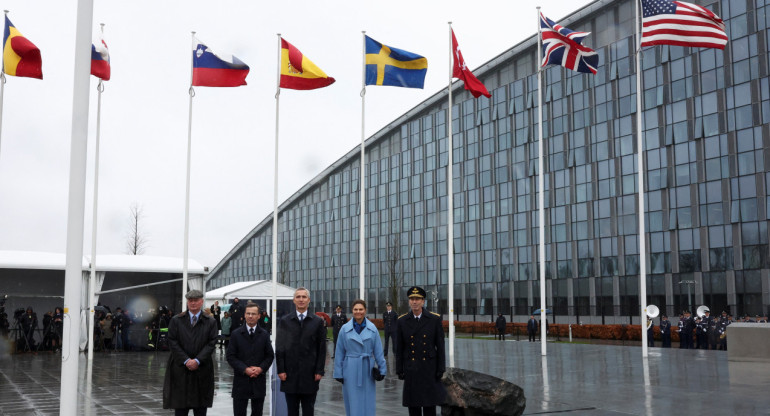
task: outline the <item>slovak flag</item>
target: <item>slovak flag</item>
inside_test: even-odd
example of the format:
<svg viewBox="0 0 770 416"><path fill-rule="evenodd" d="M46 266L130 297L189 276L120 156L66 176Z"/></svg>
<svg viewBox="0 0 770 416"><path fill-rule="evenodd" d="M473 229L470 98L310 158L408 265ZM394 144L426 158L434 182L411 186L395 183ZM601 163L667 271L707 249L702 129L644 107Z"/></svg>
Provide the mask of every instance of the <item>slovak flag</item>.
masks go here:
<svg viewBox="0 0 770 416"><path fill-rule="evenodd" d="M196 38L195 41L196 46L193 51L193 86L222 87L236 87L247 84L245 80L250 67L233 55L221 55L216 53Z"/></svg>
<svg viewBox="0 0 770 416"><path fill-rule="evenodd" d="M100 38L100 43L97 45L92 44L91 59L91 74L99 78L104 81L110 80L111 71L110 62L109 50L104 40Z"/></svg>
<svg viewBox="0 0 770 416"><path fill-rule="evenodd" d="M597 52L583 45L582 42L591 32L577 32L563 26L557 24L540 13L540 21L542 41L542 50L543 54L542 65L543 67L550 64L560 65L577 72L596 74L598 65L599 58Z"/></svg>

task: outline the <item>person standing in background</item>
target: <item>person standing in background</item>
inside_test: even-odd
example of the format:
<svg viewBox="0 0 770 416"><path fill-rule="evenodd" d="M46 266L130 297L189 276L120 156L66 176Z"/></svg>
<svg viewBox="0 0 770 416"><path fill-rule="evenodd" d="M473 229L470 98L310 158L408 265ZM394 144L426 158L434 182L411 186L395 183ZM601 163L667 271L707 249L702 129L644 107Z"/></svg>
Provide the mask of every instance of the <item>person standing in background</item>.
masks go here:
<svg viewBox="0 0 770 416"><path fill-rule="evenodd" d="M537 321L534 317L534 315L530 315L530 318L527 324L527 331L529 339L529 342L535 342L535 339L537 331L539 327L539 325Z"/></svg>
<svg viewBox="0 0 770 416"><path fill-rule="evenodd" d="M668 320L667 315L664 314L661 316L660 329L662 345L662 348L671 348L671 324Z"/></svg>
<svg viewBox="0 0 770 416"><path fill-rule="evenodd" d="M342 307L338 304L335 309L335 314L331 318L332 331L333 335L334 349L332 354L332 358L334 358L334 354L336 350L336 346L339 332L341 328L348 320L346 316L342 311Z"/></svg>

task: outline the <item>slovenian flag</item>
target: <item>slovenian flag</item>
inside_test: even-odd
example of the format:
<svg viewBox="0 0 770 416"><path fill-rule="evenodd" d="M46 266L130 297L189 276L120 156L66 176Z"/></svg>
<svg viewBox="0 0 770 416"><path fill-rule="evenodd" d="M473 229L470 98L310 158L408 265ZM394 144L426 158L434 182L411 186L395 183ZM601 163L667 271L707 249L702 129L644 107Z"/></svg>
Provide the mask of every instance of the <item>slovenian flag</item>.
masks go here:
<svg viewBox="0 0 770 416"><path fill-rule="evenodd" d="M11 22L7 16L5 16L5 25L3 41L3 62L5 74L21 77L26 77L42 79L42 63L40 51L36 46L21 34Z"/></svg>
<svg viewBox="0 0 770 416"><path fill-rule="evenodd" d="M100 38L100 43L97 45L92 44L91 61L91 74L105 81L109 81L111 72L109 50L104 40Z"/></svg>
<svg viewBox="0 0 770 416"><path fill-rule="evenodd" d="M196 46L193 51L193 86L222 87L235 87L247 84L245 79L249 71L249 66L234 56L230 55L226 56L222 55L216 53L196 38L195 41Z"/></svg>

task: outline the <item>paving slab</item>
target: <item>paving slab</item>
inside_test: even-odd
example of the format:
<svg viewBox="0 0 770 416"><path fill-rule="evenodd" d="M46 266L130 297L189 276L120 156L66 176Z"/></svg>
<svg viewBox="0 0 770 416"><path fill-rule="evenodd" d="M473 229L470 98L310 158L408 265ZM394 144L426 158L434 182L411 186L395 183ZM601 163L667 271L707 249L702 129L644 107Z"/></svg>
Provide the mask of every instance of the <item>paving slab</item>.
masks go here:
<svg viewBox="0 0 770 416"><path fill-rule="evenodd" d="M640 347L627 346L549 343L546 356L541 355L540 344L513 340L457 339L455 356L456 366L493 375L517 384L524 389L527 402L526 415L665 415L685 411L692 414L770 415L770 364L727 361L727 352L715 351L650 348L648 359L642 359ZM124 353L96 353L90 373L84 354L80 361L78 415L171 415L172 411L162 409L162 386L168 352L128 352ZM28 354L0 355L0 415L58 415L61 359L60 354ZM402 383L393 374L394 357L388 357L390 372L385 380L377 384L377 414L383 416L404 415L408 412L401 405ZM231 390L232 370L226 362L223 349L215 351L216 374L214 403L209 415L232 414ZM326 375L320 384L316 415L344 415L341 385L331 378L333 363L327 356ZM270 414L267 400L264 414Z"/></svg>

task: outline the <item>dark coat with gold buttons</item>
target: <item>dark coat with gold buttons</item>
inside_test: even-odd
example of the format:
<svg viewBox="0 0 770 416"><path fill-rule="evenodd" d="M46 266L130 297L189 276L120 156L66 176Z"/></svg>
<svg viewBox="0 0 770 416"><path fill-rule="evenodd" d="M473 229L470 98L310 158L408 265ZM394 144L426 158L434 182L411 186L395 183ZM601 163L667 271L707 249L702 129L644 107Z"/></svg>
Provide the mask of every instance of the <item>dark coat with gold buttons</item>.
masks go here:
<svg viewBox="0 0 770 416"><path fill-rule="evenodd" d="M446 391L439 379L446 369L445 362L444 335L441 317L437 314L430 312L423 308L419 323L411 311L398 318L396 328L396 373L404 376L404 383L402 405L409 407L421 407L442 405L445 401Z"/></svg>

